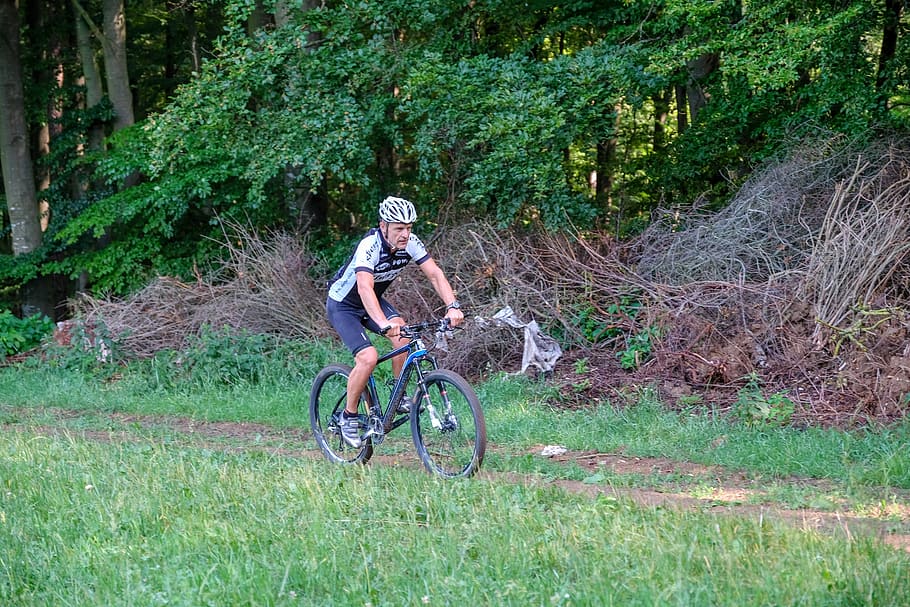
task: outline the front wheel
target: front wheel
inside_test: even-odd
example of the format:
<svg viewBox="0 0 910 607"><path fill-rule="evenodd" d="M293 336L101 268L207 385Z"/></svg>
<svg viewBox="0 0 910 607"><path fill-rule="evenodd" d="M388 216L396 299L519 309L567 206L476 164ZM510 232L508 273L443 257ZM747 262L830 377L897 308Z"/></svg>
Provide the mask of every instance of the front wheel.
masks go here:
<svg viewBox="0 0 910 607"><path fill-rule="evenodd" d="M316 441L327 459L336 463L366 463L374 453L371 438L364 440L359 448L350 447L342 438L339 420L346 403L347 380L352 368L346 365L333 364L326 367L316 376L311 392L309 408L311 426ZM359 408L362 426L368 418L368 405L364 394L360 401Z"/></svg>
<svg viewBox="0 0 910 607"><path fill-rule="evenodd" d="M426 468L432 472L448 478L473 475L481 467L486 447L486 434L485 421L478 397L468 382L456 373L440 369L429 372L424 379L425 391L419 390L414 399L414 407L411 413L411 427L413 439L419 455Z"/></svg>

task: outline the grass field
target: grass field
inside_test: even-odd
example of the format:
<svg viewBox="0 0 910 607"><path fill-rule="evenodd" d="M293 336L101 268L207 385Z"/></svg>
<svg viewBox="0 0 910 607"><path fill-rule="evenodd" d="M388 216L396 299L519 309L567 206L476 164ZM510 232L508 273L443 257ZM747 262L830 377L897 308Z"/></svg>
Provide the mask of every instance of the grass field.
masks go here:
<svg viewBox="0 0 910 607"><path fill-rule="evenodd" d="M625 486L696 495L720 480L656 472L622 476L537 456L540 445L556 444L578 452L622 453L625 457L655 457L710 466L715 474L735 473L767 489L761 503L767 509L845 508L891 526L896 533L910 533L905 515L910 479L907 426L854 432L740 427L706 414L666 413L646 391L620 408L604 403L587 412L555 411L540 400L547 391L523 379L493 379L477 387L485 407L491 447L481 478L444 482L411 465L392 465L382 458L365 467L334 467L317 456L305 422L308 379L332 354L318 349L295 358L284 353L284 365L250 381L218 380L218 375L162 379L165 369L151 364L107 374L36 364L0 369L0 605L578 605L910 605L910 554L866 534L849 535L803 528L776 517L640 504L622 493L591 495L557 486L557 480L619 488ZM251 424L243 438L175 429L174 422ZM376 453L407 456L411 448L405 427L398 438L379 447Z"/></svg>

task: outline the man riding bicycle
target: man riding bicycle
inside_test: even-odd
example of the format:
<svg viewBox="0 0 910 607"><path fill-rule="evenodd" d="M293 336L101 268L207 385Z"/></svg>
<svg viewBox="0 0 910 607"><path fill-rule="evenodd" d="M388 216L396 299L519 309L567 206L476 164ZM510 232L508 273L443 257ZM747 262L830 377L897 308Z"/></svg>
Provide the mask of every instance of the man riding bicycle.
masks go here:
<svg viewBox="0 0 910 607"><path fill-rule="evenodd" d="M361 444L358 404L370 376L377 364L378 353L365 332L364 328L388 338L395 349L408 342L399 333L400 327L407 324L395 308L382 295L392 282L413 258L446 306L446 316L455 327L465 318L449 282L418 237L410 232L417 216L413 203L405 199L389 196L380 203L378 227L370 229L357 245L353 254L331 280L326 306L329 321L354 356L355 364L348 378L346 407L341 417L342 438L352 447L359 448ZM406 353L392 359L393 373L397 379L405 361ZM410 400L404 400L404 409L410 406Z"/></svg>

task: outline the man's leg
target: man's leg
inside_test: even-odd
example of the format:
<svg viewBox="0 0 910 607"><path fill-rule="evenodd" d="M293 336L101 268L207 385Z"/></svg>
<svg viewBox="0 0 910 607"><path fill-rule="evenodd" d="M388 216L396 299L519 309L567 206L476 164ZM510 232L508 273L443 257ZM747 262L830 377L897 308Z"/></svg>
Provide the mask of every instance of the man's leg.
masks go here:
<svg viewBox="0 0 910 607"><path fill-rule="evenodd" d="M355 356L355 364L348 378L347 387L347 392L346 411L352 415L357 414L360 397L366 387L370 375L376 367L378 357L378 353L374 346L369 346L357 352Z"/></svg>
<svg viewBox="0 0 910 607"><path fill-rule="evenodd" d="M378 353L371 343L362 324L363 310L329 299L326 306L329 321L339 334L343 342L354 355L354 366L348 378L345 411L352 417L357 414L360 396L363 392L370 376L377 363Z"/></svg>
<svg viewBox="0 0 910 607"><path fill-rule="evenodd" d="M363 310L328 299L326 306L330 322L354 356L354 367L349 375L347 383L347 396L344 410L339 421L343 440L353 448L358 448L362 445L361 434L361 426L358 414L358 404L370 376L377 363L378 355L366 334L362 322Z"/></svg>

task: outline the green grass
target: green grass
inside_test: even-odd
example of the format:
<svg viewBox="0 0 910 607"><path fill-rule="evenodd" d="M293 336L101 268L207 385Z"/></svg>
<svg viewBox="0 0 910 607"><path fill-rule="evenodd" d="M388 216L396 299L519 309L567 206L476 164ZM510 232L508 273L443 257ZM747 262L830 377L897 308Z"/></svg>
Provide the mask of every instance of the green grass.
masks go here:
<svg viewBox="0 0 910 607"><path fill-rule="evenodd" d="M546 393L529 381L497 379L480 386L478 391L484 404L493 439L525 449L534 445L557 444L573 449L591 449L608 452L620 449L628 455L669 458L746 470L760 477L804 476L860 485L881 485L910 489L910 423L888 429L845 431L816 428L802 430L775 427L749 428L715 416L700 414L682 414L665 410L649 391L645 390L635 400L616 407L605 404L587 411L558 411L546 406Z"/></svg>
<svg viewBox="0 0 910 607"><path fill-rule="evenodd" d="M496 378L477 387L484 406L490 441L503 447L503 457L490 456L491 465L516 466L509 456L523 458L535 445L558 444L574 450L617 451L640 457L656 456L743 470L761 479L797 476L829 480L854 487L877 486L910 489L910 423L887 429L844 432L830 429L750 428L708 415L681 414L664 410L646 390L637 401L616 408L607 403L586 411L556 411L546 403L547 392L531 381L513 378ZM67 410L186 416L201 420L259 422L282 428L308 428L307 407L311 377L330 356L319 350L320 356L300 357L298 369L259 383L191 383L164 389L155 384L146 367L125 370L115 381L105 381L74 371L49 368L0 370L0 407L59 407Z"/></svg>
<svg viewBox="0 0 910 607"><path fill-rule="evenodd" d="M603 403L586 411L558 411L549 405L547 386L516 378L495 378L476 387L484 404L491 447L484 465L486 471L531 474L541 481L529 484L482 479L445 482L411 468L382 465L340 467L285 451L280 432L308 430L309 382L321 365L340 354L318 347L283 350L268 364L245 358L245 367L179 369L159 361L99 372L85 366L34 364L0 369L0 605L487 605L904 605L910 603L910 556L867 536L812 532L757 516L719 516L704 512L643 507L623 498L574 494L546 483L550 479L572 479L596 486L645 488L709 496L717 479L669 473L620 474L557 463L535 454L540 445L702 463L752 478L765 492L751 502L786 508L839 509L845 504L872 517L906 506L910 482L909 425L849 432L822 429L748 428L711 415L667 412L646 389L623 403ZM264 438L194 437L171 423L176 419L262 423L275 431ZM376 450L390 455L411 449L406 427ZM896 530L906 532L907 521L891 513ZM316 448L309 438L296 450ZM119 414L144 416L141 423Z"/></svg>
<svg viewBox="0 0 910 607"><path fill-rule="evenodd" d="M765 521L642 508L624 500L587 498L553 489L473 480L448 483L410 470L387 467L334 467L320 461L132 443L111 444L22 433L0 433L0 602L5 605L449 605L457 603L484 605L789 605L900 605L910 598L909 556L866 540L829 537Z"/></svg>

